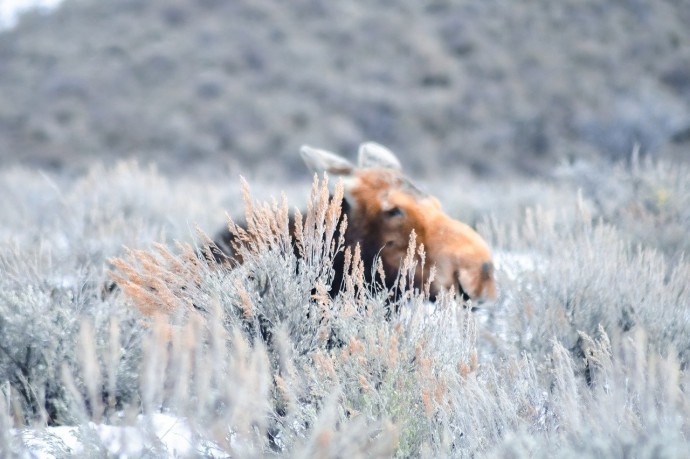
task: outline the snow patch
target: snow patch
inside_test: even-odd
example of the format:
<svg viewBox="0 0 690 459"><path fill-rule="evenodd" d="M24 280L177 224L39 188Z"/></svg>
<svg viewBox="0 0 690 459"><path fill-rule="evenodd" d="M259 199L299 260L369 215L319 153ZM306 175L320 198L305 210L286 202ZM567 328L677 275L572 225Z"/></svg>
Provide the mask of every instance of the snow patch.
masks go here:
<svg viewBox="0 0 690 459"><path fill-rule="evenodd" d="M118 458L139 457L152 451L159 452L170 458L197 456L216 458L227 458L231 457L214 442L196 436L186 420L170 415L158 413L147 416L138 416L136 426L115 426L104 424L89 423L83 426L68 426L50 427L43 429L27 429L15 430L13 434L19 436L32 458L49 459L62 458L65 454L74 455L84 454L87 450L84 440L97 447L103 452Z"/></svg>
<svg viewBox="0 0 690 459"><path fill-rule="evenodd" d="M510 280L518 280L523 272L544 272L546 268L544 259L533 253L527 252L508 252L502 251L494 254L494 262L496 269L502 271Z"/></svg>
<svg viewBox="0 0 690 459"><path fill-rule="evenodd" d="M43 12L49 12L58 7L62 0L0 0L0 31L14 27L17 23L20 15L25 12L34 9Z"/></svg>

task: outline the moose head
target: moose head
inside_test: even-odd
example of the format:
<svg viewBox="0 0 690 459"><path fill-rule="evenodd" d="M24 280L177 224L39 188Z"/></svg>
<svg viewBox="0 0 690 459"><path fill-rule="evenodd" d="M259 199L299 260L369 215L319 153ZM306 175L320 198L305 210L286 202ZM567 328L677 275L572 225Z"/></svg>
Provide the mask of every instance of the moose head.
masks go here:
<svg viewBox="0 0 690 459"><path fill-rule="evenodd" d="M430 295L433 300L442 289L454 289L468 299L479 300L494 298L496 293L491 252L487 244L479 234L466 224L448 216L436 198L421 191L403 174L399 160L391 151L376 143L371 142L360 145L357 166L337 154L307 146L302 147L301 154L304 160L311 169L320 173L325 172L342 180L344 188L343 213L347 214L348 224L344 237L346 246L360 245L365 268L369 273L377 256L381 258L388 286L396 278L407 251L411 233L415 231L417 244L424 244L427 259L423 266L419 263L414 278L415 287L420 288L424 279L429 279L431 267L435 265L435 277L430 286ZM340 287L334 284L335 292Z"/></svg>

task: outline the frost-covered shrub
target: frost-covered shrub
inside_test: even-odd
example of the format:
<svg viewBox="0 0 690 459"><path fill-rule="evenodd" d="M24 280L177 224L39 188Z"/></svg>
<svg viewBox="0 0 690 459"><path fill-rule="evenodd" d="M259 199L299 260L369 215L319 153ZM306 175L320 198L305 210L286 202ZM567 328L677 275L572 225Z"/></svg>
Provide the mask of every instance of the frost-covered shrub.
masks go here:
<svg viewBox="0 0 690 459"><path fill-rule="evenodd" d="M499 335L511 343L507 349L509 353L525 350L542 353L551 348L551 340L555 338L571 350L578 346L580 330L592 335L600 324L612 335L616 336L635 327L641 327L648 331L657 351L665 351L670 346L677 350L684 364L690 357L690 320L687 314L690 304L687 292L690 267L683 258L672 264L666 256L652 249L631 245L613 225L593 221L585 212L579 222L568 222L553 212L528 212L522 225L494 228L493 237L499 244L506 270L498 270L502 294L494 311L496 322L502 331ZM529 265L522 267L516 253L529 257Z"/></svg>
<svg viewBox="0 0 690 459"><path fill-rule="evenodd" d="M133 397L137 379L140 328L131 310L120 308L107 295L109 283L104 264L107 258L121 252L123 244L140 245L166 239L166 234L182 237L190 235L185 212L199 208L199 199L181 200L185 192L179 191L152 169L142 169L132 163L122 163L112 168L97 167L71 184L46 175L19 169L0 172L3 204L2 209L3 222L0 241L0 383L14 417L21 422L40 420L52 424L73 420L62 375L67 370L72 371L85 359L84 349L80 347L80 335L85 319L95 330L94 352L101 360L102 386L99 390L115 407ZM105 362L100 355L109 348L117 349L118 356L114 362ZM85 383L77 381L80 396L86 394ZM105 374L115 379L106 381Z"/></svg>
<svg viewBox="0 0 690 459"><path fill-rule="evenodd" d="M601 324L614 339L635 327L642 327L649 334L652 347L661 353L673 347L685 366L690 358L690 328L688 284L690 265L685 254L689 238L678 229L690 223L690 205L689 170L685 167L647 161L642 164L633 157L632 165L615 167L608 182L602 181L601 189L620 188L619 192L608 196L596 195L596 190L583 190L567 204L556 209L527 209L519 222L505 223L494 217L481 226L498 251L499 265L504 264L497 274L502 293L491 318L500 332L495 335L497 340L506 340L508 354L523 350L544 354L550 348L553 337L571 350L581 351L578 331L593 334ZM663 211L659 206L656 190L663 190L665 198ZM501 344L493 347L500 351Z"/></svg>
<svg viewBox="0 0 690 459"><path fill-rule="evenodd" d="M80 350L78 335L82 318L88 317L102 328L111 320L118 321L128 315L113 310L111 302L101 300L101 290L105 277L92 266L81 266L73 259L51 254L50 249L44 246L35 251L22 252L18 246L3 246L3 251L0 255L0 265L3 275L0 281L0 332L3 338L0 347L0 379L5 383L6 395L15 409L15 416L26 421L38 419L50 423L63 423L72 419L66 406L64 385L61 380L63 368L75 367ZM124 385L119 392L122 397L127 391ZM123 332L127 335L126 327L123 321Z"/></svg>
<svg viewBox="0 0 690 459"><path fill-rule="evenodd" d="M601 219L606 223L615 226L624 240L663 252L673 263L690 248L690 239L687 235L687 229L690 224L690 169L687 164L655 161L648 157L640 159L636 148L629 161L607 168L601 168L591 163L581 162L569 167L562 167L555 175L561 184L568 185L582 193L586 208L596 220Z"/></svg>
<svg viewBox="0 0 690 459"><path fill-rule="evenodd" d="M247 220L253 222L242 249L242 264L233 268L211 264L203 254L209 242L202 232L194 237L186 208L206 229L214 219L202 205L217 206L210 195L222 195L222 185L199 188L185 182L173 186L167 179L130 165L93 173L61 191L70 207L50 207L40 218L21 206L22 192L14 190L18 205L8 211L10 228L20 228L19 218L32 219L23 236L1 240L0 323L4 328L0 360L0 427L52 423L78 423L83 455L113 450L95 432L106 423L140 432L150 457L170 454L151 426L160 413L176 418L191 431L192 455L226 453L230 456L479 457L682 456L690 447L688 383L688 261L666 251L667 243L644 242L604 207L594 208L585 189L579 199L575 192L557 208L546 206L507 221L491 218L478 229L495 247L500 296L473 314L448 293L431 304L422 292L407 291L393 299L385 291L365 284L357 252L351 251L345 288L333 299L328 294L330 260L341 247L332 235L339 216L324 186L314 187L304 227L298 232L299 260L289 235L286 201L258 203L246 197ZM669 188L681 203L686 197L679 170L652 164L657 183ZM20 452L28 447L23 435L0 433L2 450ZM409 273L420 260L414 247L402 274ZM38 351L24 374L21 360L33 346ZM672 218L682 221L685 210L678 204ZM114 278L119 288L103 292L109 278ZM42 185L30 182L27 193L33 196ZM46 244L34 244L46 232ZM98 206L95 219L85 217Z"/></svg>

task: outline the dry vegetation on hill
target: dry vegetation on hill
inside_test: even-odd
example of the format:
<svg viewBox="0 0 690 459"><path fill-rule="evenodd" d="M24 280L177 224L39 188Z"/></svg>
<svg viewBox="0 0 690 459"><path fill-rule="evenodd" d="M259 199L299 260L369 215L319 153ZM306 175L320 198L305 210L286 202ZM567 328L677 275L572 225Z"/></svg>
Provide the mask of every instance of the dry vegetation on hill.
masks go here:
<svg viewBox="0 0 690 459"><path fill-rule="evenodd" d="M239 1L130 0L114 1L68 0L52 16L29 16L18 29L0 34L0 165L15 162L71 170L94 161L132 156L155 161L167 172L213 172L226 167L245 174L261 168L279 179L303 170L293 153L305 142L338 151L350 151L368 138L393 148L418 175L432 175L457 167L483 174L549 173L554 165L574 159L625 159L637 142L647 154L686 159L690 126L690 12L685 1L548 1L417 2ZM270 173L264 169L280 164L280 170Z"/></svg>

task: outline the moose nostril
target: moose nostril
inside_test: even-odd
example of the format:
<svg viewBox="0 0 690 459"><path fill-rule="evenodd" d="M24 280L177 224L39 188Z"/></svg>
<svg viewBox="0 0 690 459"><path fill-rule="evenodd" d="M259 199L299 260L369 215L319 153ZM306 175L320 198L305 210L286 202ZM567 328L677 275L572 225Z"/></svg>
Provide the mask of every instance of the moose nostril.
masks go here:
<svg viewBox="0 0 690 459"><path fill-rule="evenodd" d="M491 278L493 271L494 267L492 263L490 262L484 262L481 266L481 275L482 279L487 280Z"/></svg>

